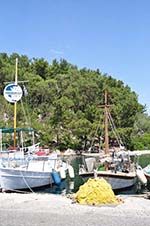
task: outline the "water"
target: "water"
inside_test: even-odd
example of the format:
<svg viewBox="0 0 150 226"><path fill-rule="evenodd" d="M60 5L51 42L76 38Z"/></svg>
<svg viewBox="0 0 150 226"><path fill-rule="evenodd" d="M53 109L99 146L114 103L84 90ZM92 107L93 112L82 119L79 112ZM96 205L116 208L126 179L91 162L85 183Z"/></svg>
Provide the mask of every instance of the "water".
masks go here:
<svg viewBox="0 0 150 226"><path fill-rule="evenodd" d="M150 164L150 154L146 154L144 155L139 157L138 161L139 165L140 165L144 168L145 167L149 164Z"/></svg>
<svg viewBox="0 0 150 226"><path fill-rule="evenodd" d="M66 179L62 180L62 181L60 185L56 185L48 186L44 188L38 189L37 192L44 193L61 194L68 194L77 192L79 188L83 183L84 185L84 180L78 175L79 169L79 163L80 165L82 161L80 156L79 158L78 156L76 157L69 157L71 158L70 161L69 161L73 168L74 168L75 178L73 179L70 178L68 173L67 172Z"/></svg>
<svg viewBox="0 0 150 226"><path fill-rule="evenodd" d="M80 186L86 182L78 175L79 168L79 164L83 163L81 157L77 156L77 157L70 160L72 166L73 166L75 174L75 178L74 179L70 179L69 175L67 175L66 179L62 181L63 182L59 185L54 185L51 187L49 186L44 189L38 190L38 192L43 193L63 194L65 194L73 193L77 192ZM119 191L120 192L114 192L117 194L133 194L142 193L146 191L146 190L150 190L150 183L148 183L147 187L139 187L139 184L135 184L131 189ZM144 167L149 164L150 164L150 155L145 155L138 157L138 163L143 167Z"/></svg>

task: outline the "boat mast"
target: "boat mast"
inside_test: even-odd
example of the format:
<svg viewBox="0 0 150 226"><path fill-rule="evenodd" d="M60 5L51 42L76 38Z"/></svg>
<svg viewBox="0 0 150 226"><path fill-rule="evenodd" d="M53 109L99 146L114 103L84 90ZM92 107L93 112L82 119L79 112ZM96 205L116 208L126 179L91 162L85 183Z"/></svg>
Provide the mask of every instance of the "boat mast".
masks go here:
<svg viewBox="0 0 150 226"><path fill-rule="evenodd" d="M2 129L0 129L0 152L2 152Z"/></svg>
<svg viewBox="0 0 150 226"><path fill-rule="evenodd" d="M109 143L108 128L108 107L109 109L108 100L108 94L106 89L105 91L105 95L104 99L105 97L104 102L104 121L105 135L105 154L108 154L109 152Z"/></svg>
<svg viewBox="0 0 150 226"><path fill-rule="evenodd" d="M15 101L14 106L14 149L16 146L16 124L17 110L17 101ZM16 58L15 74L15 85L18 85L18 58Z"/></svg>

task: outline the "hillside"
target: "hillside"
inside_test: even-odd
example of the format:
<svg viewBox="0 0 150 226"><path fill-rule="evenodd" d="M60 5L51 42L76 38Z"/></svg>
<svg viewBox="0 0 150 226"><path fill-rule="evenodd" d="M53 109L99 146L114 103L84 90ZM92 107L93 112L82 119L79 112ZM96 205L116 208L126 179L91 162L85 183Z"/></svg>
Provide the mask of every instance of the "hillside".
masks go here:
<svg viewBox="0 0 150 226"><path fill-rule="evenodd" d="M118 132L127 148L133 149L141 147L144 149L148 148L149 138L146 137L146 144L140 138L150 133L150 119L144 112L144 107L138 101L138 95L121 81L115 79L109 75L101 73L99 69L94 71L86 68L80 69L76 66L69 63L63 59L59 61L55 60L50 63L43 59L34 58L30 60L27 56L14 53L9 56L7 53L0 53L0 127L13 127L13 105L7 102L3 96L3 92L6 82L14 81L15 67L15 60L17 56L19 61L18 72L18 81L28 81L19 84L24 91L24 95L22 99L22 103L18 101L17 108L17 126L23 127L27 125L27 121L38 133L38 137L42 145L47 145L58 148L62 150L69 148L80 150L86 150L94 143L100 143L103 138L103 108L100 106L104 104L104 90L108 89L108 101L111 106L111 114ZM114 134L110 132L110 146L115 140ZM145 120L145 124L137 123L141 116L140 122ZM144 127L148 124L148 128ZM143 133L138 132L143 131Z"/></svg>

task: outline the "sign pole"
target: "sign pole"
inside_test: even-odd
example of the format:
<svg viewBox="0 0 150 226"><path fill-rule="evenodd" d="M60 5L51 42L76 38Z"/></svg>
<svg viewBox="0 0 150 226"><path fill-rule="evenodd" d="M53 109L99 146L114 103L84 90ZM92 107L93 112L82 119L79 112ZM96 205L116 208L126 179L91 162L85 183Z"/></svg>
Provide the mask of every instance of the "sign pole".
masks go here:
<svg viewBox="0 0 150 226"><path fill-rule="evenodd" d="M14 104L14 129L13 127L14 135L14 150L16 147L16 126L17 110L17 101L19 101L22 97L23 93L22 89L18 84L18 58L16 58L15 71L15 80L14 82L7 85L4 89L4 96L7 101Z"/></svg>
<svg viewBox="0 0 150 226"><path fill-rule="evenodd" d="M17 110L17 101L15 101L14 104L14 148L16 148L16 122L17 112L16 114ZM15 75L15 84L17 87L18 83L18 58L16 58L16 62Z"/></svg>
<svg viewBox="0 0 150 226"><path fill-rule="evenodd" d="M0 129L0 151L2 154L2 129Z"/></svg>

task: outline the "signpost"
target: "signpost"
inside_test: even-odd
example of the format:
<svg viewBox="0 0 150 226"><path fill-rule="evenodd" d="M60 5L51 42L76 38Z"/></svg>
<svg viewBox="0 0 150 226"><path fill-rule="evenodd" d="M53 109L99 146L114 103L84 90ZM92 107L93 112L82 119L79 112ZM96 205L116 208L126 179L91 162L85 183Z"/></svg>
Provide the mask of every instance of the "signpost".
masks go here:
<svg viewBox="0 0 150 226"><path fill-rule="evenodd" d="M23 92L21 88L18 84L18 60L16 57L16 63L15 78L15 82L7 85L4 90L4 96L7 101L14 104L14 149L16 146L16 117L17 105L17 101L18 101L22 98Z"/></svg>
<svg viewBox="0 0 150 226"><path fill-rule="evenodd" d="M7 101L11 103L14 103L20 100L22 96L23 92L20 86L15 84L16 83L11 83L13 84L9 84L5 87L4 92L4 96Z"/></svg>

